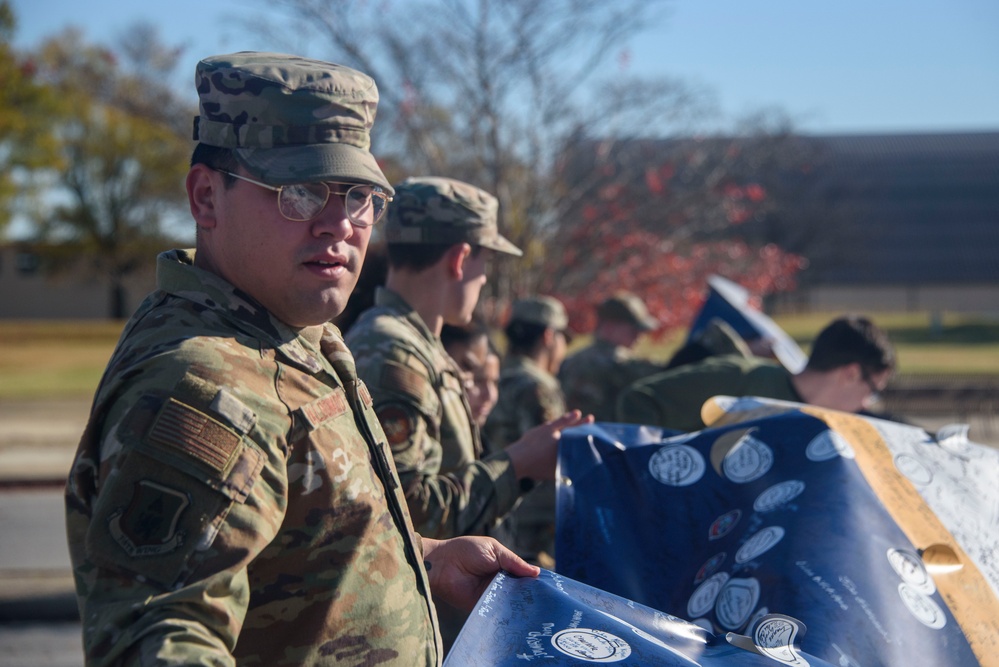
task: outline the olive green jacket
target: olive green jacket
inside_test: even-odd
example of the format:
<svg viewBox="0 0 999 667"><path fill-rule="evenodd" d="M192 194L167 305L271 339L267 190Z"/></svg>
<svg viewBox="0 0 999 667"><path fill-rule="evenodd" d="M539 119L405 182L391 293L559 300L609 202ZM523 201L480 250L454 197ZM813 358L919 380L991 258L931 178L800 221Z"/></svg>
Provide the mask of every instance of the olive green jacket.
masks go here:
<svg viewBox="0 0 999 667"><path fill-rule="evenodd" d="M632 385L620 395L617 405L617 419L622 422L663 427L688 432L702 429L706 426L701 418L701 407L709 398L719 395L736 396L756 396L798 402L803 402L793 385L791 373L777 363L758 358L748 358L738 355L725 355L710 358L698 363L686 365L651 376Z"/></svg>

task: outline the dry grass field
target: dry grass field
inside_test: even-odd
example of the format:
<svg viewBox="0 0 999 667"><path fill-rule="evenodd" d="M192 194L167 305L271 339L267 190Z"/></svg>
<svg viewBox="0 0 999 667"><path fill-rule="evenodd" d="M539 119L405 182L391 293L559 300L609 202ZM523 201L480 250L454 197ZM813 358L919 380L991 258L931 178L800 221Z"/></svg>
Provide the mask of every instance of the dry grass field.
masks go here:
<svg viewBox="0 0 999 667"><path fill-rule="evenodd" d="M124 323L114 321L32 322L0 321L0 399L82 398L92 395L105 365L113 350ZM927 313L886 313L877 315L876 321L888 331L898 350L901 375L999 375L999 320L955 315L949 315L934 323ZM777 317L778 323L808 351L811 339L834 315L829 313ZM682 341L686 332L679 331L658 342L643 341L638 351L641 355L665 360ZM585 344L589 337L581 336L574 341L573 347Z"/></svg>

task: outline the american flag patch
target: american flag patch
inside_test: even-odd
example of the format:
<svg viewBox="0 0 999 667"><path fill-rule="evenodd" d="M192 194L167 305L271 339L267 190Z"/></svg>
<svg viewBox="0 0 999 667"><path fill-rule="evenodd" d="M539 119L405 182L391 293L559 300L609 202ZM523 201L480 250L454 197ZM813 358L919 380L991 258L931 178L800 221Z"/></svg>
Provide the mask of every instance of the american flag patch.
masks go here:
<svg viewBox="0 0 999 667"><path fill-rule="evenodd" d="M204 413L174 399L170 398L161 410L149 434L149 440L165 447L193 458L220 474L225 473L234 457L241 441L241 437Z"/></svg>

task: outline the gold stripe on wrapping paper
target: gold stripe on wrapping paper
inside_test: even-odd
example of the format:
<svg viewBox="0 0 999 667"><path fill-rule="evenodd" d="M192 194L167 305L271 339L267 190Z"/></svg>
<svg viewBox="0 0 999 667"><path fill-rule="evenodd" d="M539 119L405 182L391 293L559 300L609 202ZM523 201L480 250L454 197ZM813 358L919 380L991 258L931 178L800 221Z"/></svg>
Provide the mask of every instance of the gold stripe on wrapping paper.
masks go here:
<svg viewBox="0 0 999 667"><path fill-rule="evenodd" d="M959 624L982 667L999 667L999 602L986 578L910 481L896 469L893 456L877 429L865 419L854 415L804 405L801 410L824 421L852 445L859 468L881 502L912 544L918 549L933 577L936 588ZM962 567L953 567L955 559ZM949 562L940 567L941 559Z"/></svg>

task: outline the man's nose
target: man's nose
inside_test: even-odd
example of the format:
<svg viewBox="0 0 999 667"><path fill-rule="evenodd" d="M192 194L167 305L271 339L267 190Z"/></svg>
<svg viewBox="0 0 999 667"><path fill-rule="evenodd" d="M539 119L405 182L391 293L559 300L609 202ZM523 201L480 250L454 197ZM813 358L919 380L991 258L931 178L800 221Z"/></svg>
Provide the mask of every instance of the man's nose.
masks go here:
<svg viewBox="0 0 999 667"><path fill-rule="evenodd" d="M344 197L331 192L326 206L312 222L313 233L317 235L326 234L333 235L340 239L346 239L353 235L354 229L346 213Z"/></svg>

